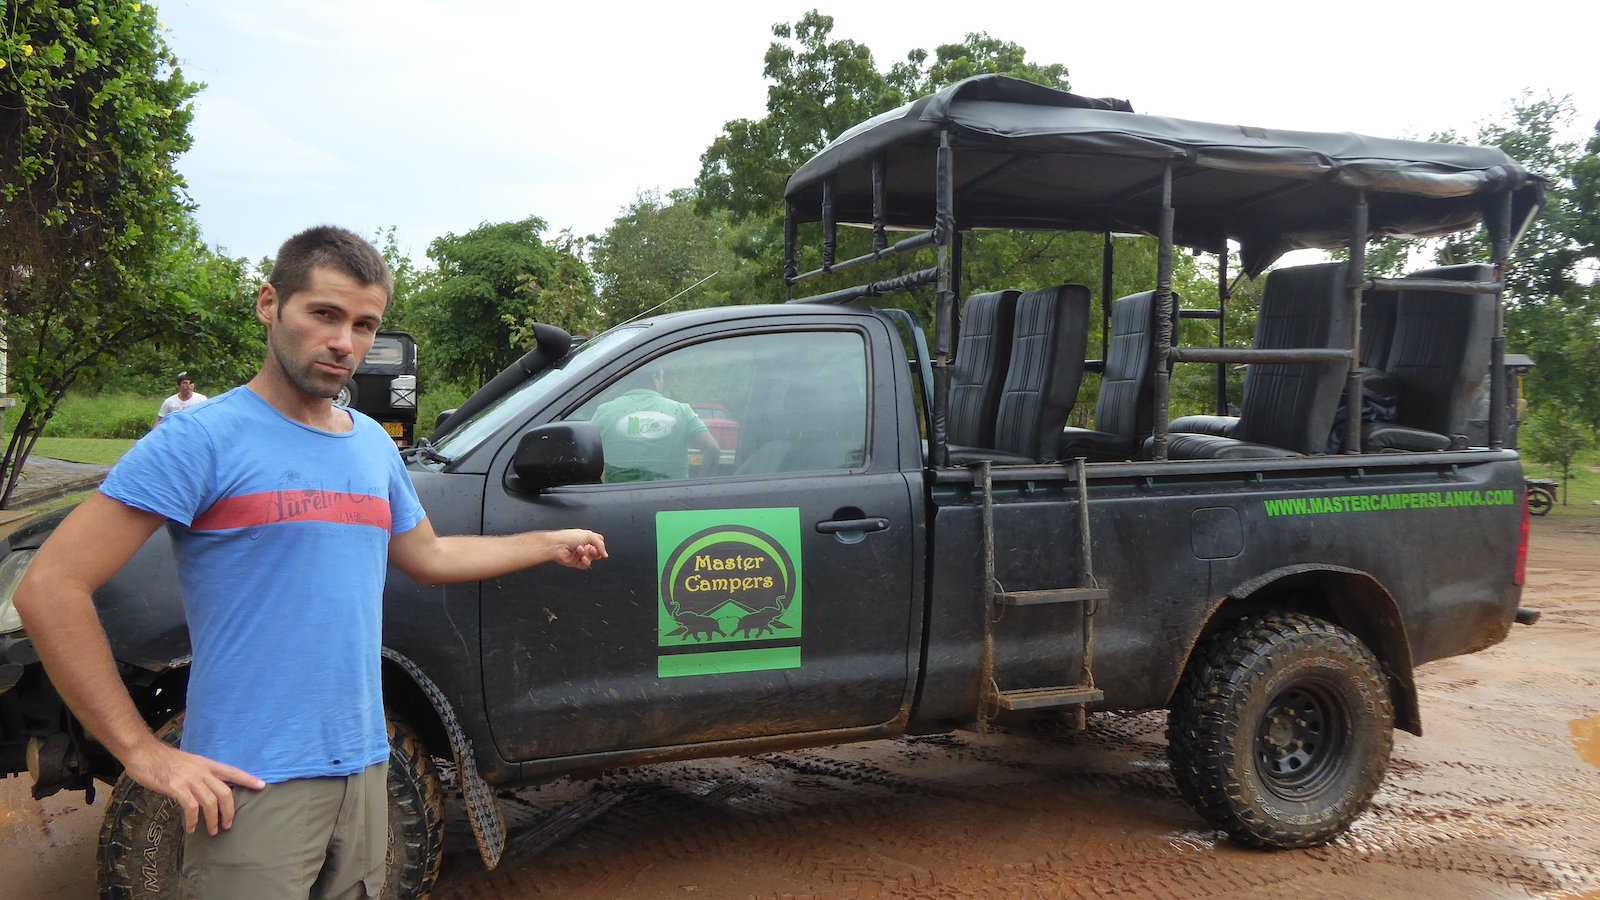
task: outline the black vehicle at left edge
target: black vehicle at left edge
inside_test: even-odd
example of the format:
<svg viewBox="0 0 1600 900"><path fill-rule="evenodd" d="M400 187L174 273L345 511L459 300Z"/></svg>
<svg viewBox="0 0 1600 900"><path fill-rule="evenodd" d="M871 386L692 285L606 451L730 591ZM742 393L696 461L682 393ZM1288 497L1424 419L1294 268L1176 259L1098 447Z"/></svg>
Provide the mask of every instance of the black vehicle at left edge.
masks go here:
<svg viewBox="0 0 1600 900"><path fill-rule="evenodd" d="M1520 607L1529 529L1519 456L1507 446L1501 274L1515 236L1538 209L1542 183L1497 150L1189 123L993 76L980 76L849 129L797 173L787 189L786 284L902 252L938 251L933 268L785 304L733 306L666 314L618 326L576 346L560 329L537 325L535 346L405 454L417 493L439 534L500 534L578 526L605 534L610 558L584 572L546 566L478 583L428 587L391 568L384 596L383 690L391 724L389 897L426 897L439 873L444 807L437 758L451 763L484 864L497 865L508 837L496 790L621 766L926 734L1048 715L1081 726L1087 711L1169 709L1168 753L1177 787L1205 822L1249 847L1298 848L1328 842L1364 812L1386 771L1395 728L1422 734L1414 667L1494 645L1538 614ZM153 899L175 891L181 844L176 808L132 784L59 700L8 603L29 559L66 513L33 520L0 545L0 774L28 773L36 796L114 784L98 855L102 896ZM190 650L168 530L159 531L94 599L127 687L153 729L179 739ZM1100 231L1132 232L1154 235L1160 248L1152 289L1118 299L1073 282L1022 289L960 287L961 240L1005 226ZM1249 273L1266 277L1252 348L1178 346L1176 321L1221 318L1228 284L1224 254L1215 309L1171 291L1174 246L1213 252L1232 240ZM1457 232L1483 224L1495 262L1370 279L1361 251L1376 234ZM1238 416L1190 416L1167 421L1172 364L1249 365ZM931 342L908 313L857 302L923 284L936 286ZM737 446L689 455L671 436L696 427L695 407L713 411ZM1339 418L1343 394L1360 399L1374 385L1396 398L1391 419ZM1266 269L1283 251L1303 246L1352 248L1348 261ZM872 253L836 261L836 219L873 227ZM1065 427L1086 372L1100 378L1094 430ZM1492 396L1484 441L1467 436L1472 394L1488 372ZM818 223L821 268L799 273L798 227ZM1085 359L1093 305L1101 309L1103 359ZM890 245L884 228L928 228Z"/></svg>

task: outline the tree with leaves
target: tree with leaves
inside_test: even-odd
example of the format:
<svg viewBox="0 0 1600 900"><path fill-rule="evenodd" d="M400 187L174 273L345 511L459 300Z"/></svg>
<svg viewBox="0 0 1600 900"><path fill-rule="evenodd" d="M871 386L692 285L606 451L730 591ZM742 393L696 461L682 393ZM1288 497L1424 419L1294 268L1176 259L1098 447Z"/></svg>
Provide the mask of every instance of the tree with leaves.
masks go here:
<svg viewBox="0 0 1600 900"><path fill-rule="evenodd" d="M11 387L20 402L0 466L0 505L7 503L28 453L70 386L112 351L144 342L229 340L234 327L230 302L235 284L227 265L204 249L190 219L190 205L175 160L190 147L191 99L201 86L185 79L163 40L154 9L141 3L90 5L41 0L11 2L0 19L0 298Z"/></svg>
<svg viewBox="0 0 1600 900"><path fill-rule="evenodd" d="M590 331L599 321L592 274L582 257L582 241L565 232L549 244L543 238L547 223L535 216L516 221L484 224L464 234L448 233L430 243L427 253L435 268L409 305L405 320L427 338L425 351L444 377L474 386L481 385L527 351L533 320L562 327L575 334Z"/></svg>
<svg viewBox="0 0 1600 900"><path fill-rule="evenodd" d="M1546 405L1534 412L1530 418L1521 424L1519 435L1520 448L1530 459L1556 467L1560 471L1563 488L1563 505L1567 504L1572 465L1579 454L1596 445L1596 429L1589 424L1550 405Z"/></svg>
<svg viewBox="0 0 1600 900"><path fill-rule="evenodd" d="M663 195L653 191L640 192L603 233L591 240L589 258L598 284L605 325L613 325L653 310L666 311L741 302L734 288L753 274L739 271L748 263L737 253L741 229L724 209L697 210L694 191L682 189ZM684 294L676 303L664 306L672 297Z"/></svg>

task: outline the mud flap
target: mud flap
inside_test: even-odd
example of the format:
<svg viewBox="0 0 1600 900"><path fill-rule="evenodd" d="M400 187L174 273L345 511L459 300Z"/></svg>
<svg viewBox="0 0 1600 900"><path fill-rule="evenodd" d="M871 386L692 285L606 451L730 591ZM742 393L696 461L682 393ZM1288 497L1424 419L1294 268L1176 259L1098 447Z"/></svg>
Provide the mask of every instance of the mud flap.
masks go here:
<svg viewBox="0 0 1600 900"><path fill-rule="evenodd" d="M384 647L382 657L398 664L424 693L438 716L448 737L462 788L472 830L485 867L491 870L497 867L505 849L506 839L506 826L497 798L477 770L471 744L443 693L413 662L396 652Z"/></svg>

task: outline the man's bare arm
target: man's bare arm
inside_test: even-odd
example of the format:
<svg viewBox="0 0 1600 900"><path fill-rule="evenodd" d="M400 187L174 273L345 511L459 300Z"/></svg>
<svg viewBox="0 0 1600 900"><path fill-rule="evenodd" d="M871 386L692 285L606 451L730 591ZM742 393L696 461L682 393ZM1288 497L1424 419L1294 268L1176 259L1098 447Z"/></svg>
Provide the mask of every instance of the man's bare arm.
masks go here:
<svg viewBox="0 0 1600 900"><path fill-rule="evenodd" d="M395 566L419 583L432 584L482 580L553 561L572 568L588 569L594 560L607 558L603 537L597 533L578 529L530 532L504 536L438 536L425 517L416 527L389 540L389 556Z"/></svg>
<svg viewBox="0 0 1600 900"><path fill-rule="evenodd" d="M163 522L161 516L138 510L96 493L71 513L39 549L13 599L53 686L88 731L122 763L130 776L141 785L175 799L185 811L186 827L191 832L202 815L211 834L232 824L233 797L225 781L257 789L265 786L260 780L234 768L167 746L151 733L124 686L91 596L123 566Z"/></svg>

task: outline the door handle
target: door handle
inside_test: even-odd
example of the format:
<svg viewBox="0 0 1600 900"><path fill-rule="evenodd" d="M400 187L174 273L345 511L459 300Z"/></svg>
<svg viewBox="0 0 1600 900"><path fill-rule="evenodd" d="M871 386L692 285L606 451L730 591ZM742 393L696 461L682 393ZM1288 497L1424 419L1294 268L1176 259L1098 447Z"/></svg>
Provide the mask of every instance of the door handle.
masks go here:
<svg viewBox="0 0 1600 900"><path fill-rule="evenodd" d="M889 526L889 520L882 517L865 517L867 518L831 520L818 522L815 527L817 532L823 534L860 534L886 530Z"/></svg>

